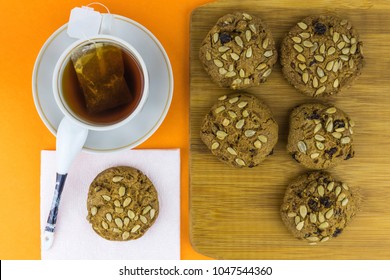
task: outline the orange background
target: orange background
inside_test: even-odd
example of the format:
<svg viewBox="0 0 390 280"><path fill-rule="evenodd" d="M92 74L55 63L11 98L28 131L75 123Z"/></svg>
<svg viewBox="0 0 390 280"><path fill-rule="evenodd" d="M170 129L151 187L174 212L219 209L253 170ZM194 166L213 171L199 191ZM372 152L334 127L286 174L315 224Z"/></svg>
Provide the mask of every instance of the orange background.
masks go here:
<svg viewBox="0 0 390 280"><path fill-rule="evenodd" d="M35 108L32 96L31 80L34 63L42 45L51 34L68 20L70 11L73 7L85 5L95 1L67 0L53 1L43 0L15 1L1 0L0 37L0 140L2 151L0 166L0 259L40 259L40 223L39 219L40 199L40 150L55 150L55 138L44 125ZM119 14L139 22L152 32L164 46L172 65L175 85L172 104L166 119L154 135L137 148L181 148L181 259L208 259L192 250L189 239L188 206L188 175L189 131L188 125L189 111L189 25L191 11L200 5L211 1L209 0L173 0L169 1L155 0L134 1L118 0L100 0L114 14Z"/></svg>

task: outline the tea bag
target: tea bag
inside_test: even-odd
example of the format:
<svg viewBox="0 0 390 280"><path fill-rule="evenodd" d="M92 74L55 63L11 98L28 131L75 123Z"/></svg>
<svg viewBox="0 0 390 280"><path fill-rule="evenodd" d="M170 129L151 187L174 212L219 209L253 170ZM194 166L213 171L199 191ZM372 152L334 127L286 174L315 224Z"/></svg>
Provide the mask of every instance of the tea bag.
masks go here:
<svg viewBox="0 0 390 280"><path fill-rule="evenodd" d="M87 109L91 113L97 113L123 105L130 102L132 97L124 76L124 66L122 54L122 50L114 45L105 43L92 43L92 44L80 47L71 54L71 58L78 80L83 92Z"/></svg>

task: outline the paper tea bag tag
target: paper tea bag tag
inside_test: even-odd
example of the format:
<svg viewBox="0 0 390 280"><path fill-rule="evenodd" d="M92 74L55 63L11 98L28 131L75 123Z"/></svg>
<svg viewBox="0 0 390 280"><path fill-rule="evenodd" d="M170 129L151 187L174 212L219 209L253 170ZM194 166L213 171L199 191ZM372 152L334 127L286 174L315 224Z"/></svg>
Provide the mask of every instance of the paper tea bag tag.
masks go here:
<svg viewBox="0 0 390 280"><path fill-rule="evenodd" d="M70 18L68 24L67 32L70 37L77 39L85 38L93 36L98 35L100 31L102 20L102 14L96 11L92 8L83 6L84 7L77 7L72 9L70 14Z"/></svg>

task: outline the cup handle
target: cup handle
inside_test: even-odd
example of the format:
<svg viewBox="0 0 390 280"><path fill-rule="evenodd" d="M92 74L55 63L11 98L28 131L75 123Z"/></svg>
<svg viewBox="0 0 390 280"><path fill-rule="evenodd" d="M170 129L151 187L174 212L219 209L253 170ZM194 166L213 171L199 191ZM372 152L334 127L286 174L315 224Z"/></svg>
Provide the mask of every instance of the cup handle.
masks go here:
<svg viewBox="0 0 390 280"><path fill-rule="evenodd" d="M71 164L84 145L88 134L88 129L80 126L70 120L66 117L64 117L59 126L56 139L56 183L51 208L42 239L42 248L46 250L50 249L54 240L54 232L56 224L59 205L62 192L69 168Z"/></svg>

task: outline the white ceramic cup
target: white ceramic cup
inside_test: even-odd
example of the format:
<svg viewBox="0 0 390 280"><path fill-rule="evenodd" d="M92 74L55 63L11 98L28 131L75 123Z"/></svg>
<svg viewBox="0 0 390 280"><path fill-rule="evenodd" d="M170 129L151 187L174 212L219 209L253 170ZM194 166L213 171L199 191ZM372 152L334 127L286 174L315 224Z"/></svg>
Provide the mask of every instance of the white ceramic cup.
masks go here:
<svg viewBox="0 0 390 280"><path fill-rule="evenodd" d="M44 232L43 236L42 245L43 249L49 249L52 245L54 238L54 232L56 223L59 204L61 195L70 166L77 154L82 150L90 130L103 131L111 130L119 127L125 124L135 117L142 109L148 97L149 91L149 78L146 66L141 56L135 48L125 41L119 38L108 35L94 35L96 36L78 40L69 46L62 54L56 64L54 69L52 82L54 98L59 108L65 116L59 125L56 137L56 168L57 176L52 205ZM62 90L62 81L64 70L70 59L71 53L77 48L94 42L103 42L118 45L131 55L138 64L141 71L141 76L143 76L143 87L140 100L134 110L125 118L115 123L105 125L103 124L94 124L83 119L73 112L64 99Z"/></svg>

